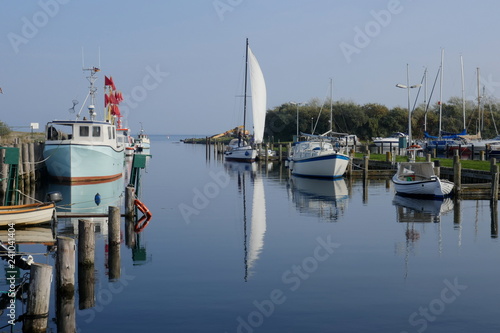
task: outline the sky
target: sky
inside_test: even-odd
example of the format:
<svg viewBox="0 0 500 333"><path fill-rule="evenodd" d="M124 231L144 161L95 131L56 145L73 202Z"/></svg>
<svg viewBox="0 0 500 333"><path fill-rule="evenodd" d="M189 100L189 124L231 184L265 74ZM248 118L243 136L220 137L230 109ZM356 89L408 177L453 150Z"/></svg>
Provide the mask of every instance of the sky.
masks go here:
<svg viewBox="0 0 500 333"><path fill-rule="evenodd" d="M76 114L68 111L77 99L76 112L83 106L82 116L86 115L88 84L83 67L97 66L102 70L98 73L97 118L102 117L104 76L111 76L125 99L121 104L124 123L136 134L142 126L148 134L217 134L242 124L245 39L249 39L250 46L259 62L266 81L268 109L290 102L305 102L329 97L332 78L334 101L351 101L358 104L377 103L390 107L407 107L407 90L395 87L397 83L407 84L407 67L410 85L419 84L427 67L429 95L444 53L442 85L434 90L431 102L462 96L461 56L463 60L465 95L470 100L477 98L477 67L481 87L490 98L500 98L500 62L499 22L500 2L491 0L476 1L388 0L153 0L146 1L41 0L37 1L3 1L0 21L0 120L15 129L29 131L30 123L38 123L41 129L51 120L74 119ZM411 89L411 100L415 99L416 89Z"/></svg>

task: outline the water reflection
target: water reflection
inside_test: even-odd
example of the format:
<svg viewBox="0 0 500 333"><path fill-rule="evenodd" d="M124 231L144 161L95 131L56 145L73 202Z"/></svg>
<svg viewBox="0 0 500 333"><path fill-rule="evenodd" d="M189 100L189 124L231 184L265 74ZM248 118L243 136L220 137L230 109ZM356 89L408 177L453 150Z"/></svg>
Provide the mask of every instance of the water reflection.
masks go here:
<svg viewBox="0 0 500 333"><path fill-rule="evenodd" d="M338 220L343 214L347 206L348 190L346 182L343 178L335 180L329 180L308 178L292 176L289 181L292 194L292 199L296 206L299 212L319 217L319 218L330 222Z"/></svg>
<svg viewBox="0 0 500 333"><path fill-rule="evenodd" d="M48 186L48 191L57 191L61 192L63 200L56 205L59 216L63 216L67 214L68 218L60 218L58 222L63 223L60 233L78 234L77 226L78 218L84 218L93 221L96 225L96 230L104 235L107 234L107 223L108 206L114 206L121 207L123 202L124 182L124 177L111 182L97 184L75 185L69 185L58 183L50 183ZM103 214L103 217L90 216L93 214ZM65 221L69 225L64 225Z"/></svg>
<svg viewBox="0 0 500 333"><path fill-rule="evenodd" d="M397 216L397 221L402 223L407 222L440 222L441 215L453 210L453 201L449 197L442 200L434 199L424 199L401 196L396 194L393 200L393 205L396 206Z"/></svg>
<svg viewBox="0 0 500 333"><path fill-rule="evenodd" d="M247 281L254 273L256 263L264 247L264 239L266 231L266 210L265 191L262 176L259 170L262 170L261 165L257 163L224 162L224 165L229 175L237 178L238 190L242 196L243 218L243 231L244 235L243 240L245 273L244 274L244 280ZM248 229L247 204L251 204L250 234L248 234ZM253 192L251 202L247 202L247 192Z"/></svg>

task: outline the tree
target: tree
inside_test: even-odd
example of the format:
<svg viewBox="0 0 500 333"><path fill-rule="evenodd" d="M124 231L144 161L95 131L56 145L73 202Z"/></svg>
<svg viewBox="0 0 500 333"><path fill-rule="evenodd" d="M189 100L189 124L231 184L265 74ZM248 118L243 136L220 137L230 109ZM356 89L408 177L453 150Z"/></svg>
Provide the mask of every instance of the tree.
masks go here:
<svg viewBox="0 0 500 333"><path fill-rule="evenodd" d="M9 127L4 123L0 121L0 136L2 136L10 134L11 131Z"/></svg>

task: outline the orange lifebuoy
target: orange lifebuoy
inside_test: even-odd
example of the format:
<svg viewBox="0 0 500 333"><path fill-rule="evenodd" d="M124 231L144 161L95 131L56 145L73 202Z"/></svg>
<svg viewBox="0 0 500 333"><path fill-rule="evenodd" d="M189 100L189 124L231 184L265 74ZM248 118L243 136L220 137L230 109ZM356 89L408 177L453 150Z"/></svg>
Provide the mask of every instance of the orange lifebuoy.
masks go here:
<svg viewBox="0 0 500 333"><path fill-rule="evenodd" d="M145 215L144 214L136 223L134 227L134 231L138 233L142 232L145 227L147 226L150 221L150 217L148 217Z"/></svg>
<svg viewBox="0 0 500 333"><path fill-rule="evenodd" d="M419 145L412 145L407 148L408 149L421 149L421 146Z"/></svg>
<svg viewBox="0 0 500 333"><path fill-rule="evenodd" d="M145 215L150 218L152 217L152 215L148 208L138 199L135 199L134 201L134 205Z"/></svg>
<svg viewBox="0 0 500 333"><path fill-rule="evenodd" d="M152 213L149 210L139 199L135 199L134 201L134 205L144 214L136 223L134 227L135 232L139 233L143 231L143 229L147 226L150 221L152 217Z"/></svg>

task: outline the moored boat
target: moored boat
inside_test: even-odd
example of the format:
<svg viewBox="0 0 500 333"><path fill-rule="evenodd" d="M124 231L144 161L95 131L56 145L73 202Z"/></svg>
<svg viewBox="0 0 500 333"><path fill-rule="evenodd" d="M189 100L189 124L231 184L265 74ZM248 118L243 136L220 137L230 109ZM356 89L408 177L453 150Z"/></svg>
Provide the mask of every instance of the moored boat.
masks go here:
<svg viewBox="0 0 500 333"><path fill-rule="evenodd" d="M0 227L7 227L12 224L17 226L20 225L33 225L51 222L55 217L55 203L50 202L48 203L39 203L20 205L0 206Z"/></svg>
<svg viewBox="0 0 500 333"><path fill-rule="evenodd" d="M450 181L439 178L434 171L434 162L414 162L414 158L413 161L407 162L402 162L398 164L398 168L392 179L397 193L401 195L404 195L420 197L426 197L443 198L451 195L454 187L454 183Z"/></svg>
<svg viewBox="0 0 500 333"><path fill-rule="evenodd" d="M90 91L91 103L88 107L89 113L89 120L85 117L79 120L81 109L76 120L56 120L49 122L46 126L46 139L43 154L48 173L57 180L61 182L76 183L109 182L122 177L124 161L124 146L118 144L115 121L119 114L113 113L118 108L109 109L103 121L96 120L95 103L95 93L97 89L94 85L96 78L95 74L100 70L96 66L85 70L91 71L88 79L90 83Z"/></svg>
<svg viewBox="0 0 500 333"><path fill-rule="evenodd" d="M309 140L295 142L292 147L292 152L288 159L289 167L292 174L298 176L324 178L338 178L343 176L350 160L349 156L342 152L341 147L334 146L328 137L316 136L309 136Z"/></svg>
<svg viewBox="0 0 500 333"><path fill-rule="evenodd" d="M258 158L259 152L256 148L257 145L261 144L263 140L266 111L266 105L267 97L265 81L259 63L251 50L247 38L246 43L246 55L245 78L244 104L243 113L244 123L242 129L238 134L238 138L232 140L224 153L226 161L253 162ZM248 71L250 71L250 80L252 95L252 111L254 132L252 145L246 139L246 117L247 81Z"/></svg>

